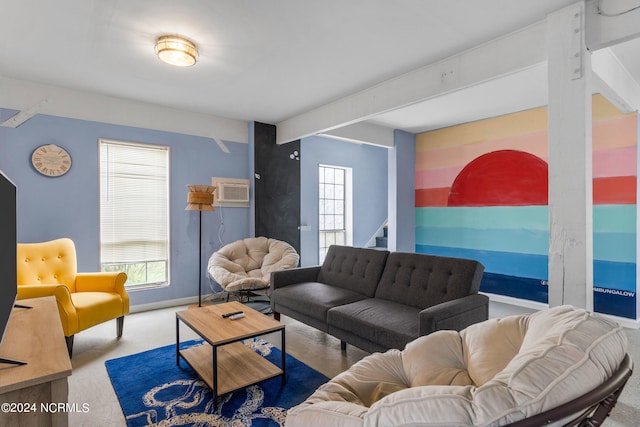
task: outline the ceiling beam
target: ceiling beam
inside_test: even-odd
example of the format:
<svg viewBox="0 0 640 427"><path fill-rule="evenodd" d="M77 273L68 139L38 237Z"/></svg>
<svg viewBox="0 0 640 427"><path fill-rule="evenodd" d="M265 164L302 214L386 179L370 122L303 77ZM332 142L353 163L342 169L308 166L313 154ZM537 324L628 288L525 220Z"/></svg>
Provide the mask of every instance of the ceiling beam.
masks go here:
<svg viewBox="0 0 640 427"><path fill-rule="evenodd" d="M41 114L127 126L157 130L211 138L224 150L224 141L248 143L248 122L240 120L224 118L207 114L191 112L163 106L93 93L68 89L3 77L0 76L0 107L22 111L30 109L35 105L41 105L37 112ZM38 104L44 99L52 101L42 105Z"/></svg>
<svg viewBox="0 0 640 427"><path fill-rule="evenodd" d="M44 99L39 103L21 111L20 111L13 116L1 123L0 126L5 127L16 128L24 123L34 116L39 113L44 106L49 103L49 99Z"/></svg>
<svg viewBox="0 0 640 427"><path fill-rule="evenodd" d="M593 51L639 37L640 37L640 27L637 22L640 22L640 10L637 1L623 0L614 1L592 0L586 0L586 37L585 42L588 50Z"/></svg>
<svg viewBox="0 0 640 427"><path fill-rule="evenodd" d="M389 148L394 147L394 133L393 129L387 127L365 122L361 122L318 134L322 136L353 143L374 145Z"/></svg>
<svg viewBox="0 0 640 427"><path fill-rule="evenodd" d="M547 53L544 49L547 37L545 22L540 22L443 60L412 71L364 90L277 123L277 143L281 144L312 135L336 133L335 129L361 122L380 114L427 100L527 69L547 61ZM626 0L611 1L585 0L585 44L592 53L614 44L640 37L640 8L636 9L637 3ZM596 72L594 84L601 88L604 95L618 106L633 111L639 110L635 93L637 84L627 78L619 79L624 73L619 63L615 65L610 52L595 55L594 68Z"/></svg>
<svg viewBox="0 0 640 427"><path fill-rule="evenodd" d="M631 113L640 110L640 85L633 78L629 72L622 64L614 53L608 48L603 48L591 54L592 67L594 74L594 85L598 88L599 92L603 95L623 113Z"/></svg>
<svg viewBox="0 0 640 427"><path fill-rule="evenodd" d="M362 91L277 123L277 143L284 143L319 133L325 133L337 128L363 121L382 113L423 101L513 73L536 65L547 60L546 43L546 26L544 22L540 22L430 65L425 66L384 82Z"/></svg>

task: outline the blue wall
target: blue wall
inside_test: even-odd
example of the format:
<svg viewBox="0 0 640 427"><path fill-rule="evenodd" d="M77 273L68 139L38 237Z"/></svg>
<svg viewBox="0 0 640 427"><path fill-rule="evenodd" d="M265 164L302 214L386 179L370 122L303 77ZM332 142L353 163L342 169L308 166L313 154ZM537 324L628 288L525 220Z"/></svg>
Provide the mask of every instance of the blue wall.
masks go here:
<svg viewBox="0 0 640 427"><path fill-rule="evenodd" d="M322 137L313 136L301 140L301 223L310 226L310 231L301 231L301 266L318 265L318 199L319 195L318 184L318 165L322 164L352 168L353 188L353 246L364 246L387 219L387 165L388 149L365 144L359 145Z"/></svg>
<svg viewBox="0 0 640 427"><path fill-rule="evenodd" d="M389 247L390 251L407 252L416 252L416 246L415 229L416 231L415 210L410 207L415 205L415 172L416 138L415 134L398 130L394 130L394 146L389 152L388 166L389 170L389 198L388 202L389 218Z"/></svg>
<svg viewBox="0 0 640 427"><path fill-rule="evenodd" d="M73 239L77 247L79 271L99 271L98 139L102 138L169 146L171 163L170 178L171 281L169 287L130 292L132 305L197 296L198 268L198 212L186 211L186 184L209 184L212 177L248 178L248 144L224 141L231 152L225 155L213 140L200 137L42 115L38 115L16 128L0 127L0 168L17 185L18 215L18 241L23 242L38 242L65 236ZM249 208L217 208L215 212L202 212L203 260L203 271L210 254L220 246L218 235L222 232L222 241L226 243L249 236ZM31 153L38 146L51 143L60 145L71 154L73 162L71 170L65 175L55 178L44 177L35 171L31 164ZM0 108L0 123L16 112ZM207 279L204 270L202 274L203 294L207 293Z"/></svg>

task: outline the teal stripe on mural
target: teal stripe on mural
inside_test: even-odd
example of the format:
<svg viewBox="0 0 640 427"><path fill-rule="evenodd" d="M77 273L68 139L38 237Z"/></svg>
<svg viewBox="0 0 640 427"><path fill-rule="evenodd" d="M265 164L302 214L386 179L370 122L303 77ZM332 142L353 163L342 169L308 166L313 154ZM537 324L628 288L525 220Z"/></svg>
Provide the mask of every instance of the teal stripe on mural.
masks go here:
<svg viewBox="0 0 640 427"><path fill-rule="evenodd" d="M481 250L477 250L425 245L416 244L416 252L444 256L474 259L480 261L485 267L485 271L488 272L506 275L543 280L547 280L548 276L548 260L547 256L501 252Z"/></svg>
<svg viewBox="0 0 640 427"><path fill-rule="evenodd" d="M423 208L416 208L416 243L424 245L530 254L545 256L548 252L548 207L536 206L524 207ZM596 205L593 214L594 236L594 259L613 262L636 263L636 205Z"/></svg>
<svg viewBox="0 0 640 427"><path fill-rule="evenodd" d="M549 245L548 233L525 230L480 230L460 228L441 228L420 227L416 228L416 244L420 245L448 247L454 249L463 249L487 251L510 252L526 254L547 256ZM593 254L594 260L627 263L636 263L636 234L608 233L594 233L593 244Z"/></svg>
<svg viewBox="0 0 640 427"><path fill-rule="evenodd" d="M548 219L548 206L493 206L491 207L438 207L416 208L416 225L434 227L467 227L479 229L527 229L548 231L549 226Z"/></svg>
<svg viewBox="0 0 640 427"><path fill-rule="evenodd" d="M515 228L519 229L524 227L537 230L548 230L549 226L548 219L548 206L532 206L514 207L506 206L504 207L438 207L416 208L416 222L418 226L445 227L467 227L483 229L497 228L502 229ZM636 205L595 205L593 209L593 224L595 232L636 233Z"/></svg>
<svg viewBox="0 0 640 427"><path fill-rule="evenodd" d="M593 254L594 260L610 261L628 263L635 263L636 257L636 234L610 233L594 233L593 244Z"/></svg>
<svg viewBox="0 0 640 427"><path fill-rule="evenodd" d="M599 261L608 261L616 263L628 263L635 264L636 260L636 205L595 205L593 213L593 226L594 230L593 245L593 250L594 260Z"/></svg>
<svg viewBox="0 0 640 427"><path fill-rule="evenodd" d="M593 226L595 232L608 232L634 234L636 233L636 205L595 205L593 211Z"/></svg>
<svg viewBox="0 0 640 427"><path fill-rule="evenodd" d="M480 229L457 227L444 228L438 227L416 227L416 243L421 245L446 247L488 251L509 252L538 255L547 255L549 250L549 236L548 231L532 230L524 228L518 229Z"/></svg>

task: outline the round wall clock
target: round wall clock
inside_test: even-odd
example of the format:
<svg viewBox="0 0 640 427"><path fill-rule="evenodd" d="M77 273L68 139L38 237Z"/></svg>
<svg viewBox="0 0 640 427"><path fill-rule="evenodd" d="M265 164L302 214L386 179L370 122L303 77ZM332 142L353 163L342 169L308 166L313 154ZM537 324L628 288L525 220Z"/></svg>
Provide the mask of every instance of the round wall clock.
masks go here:
<svg viewBox="0 0 640 427"><path fill-rule="evenodd" d="M54 144L47 144L39 147L34 150L31 158L34 168L43 175L51 177L55 177L63 175L70 170L72 161L71 157L66 150Z"/></svg>

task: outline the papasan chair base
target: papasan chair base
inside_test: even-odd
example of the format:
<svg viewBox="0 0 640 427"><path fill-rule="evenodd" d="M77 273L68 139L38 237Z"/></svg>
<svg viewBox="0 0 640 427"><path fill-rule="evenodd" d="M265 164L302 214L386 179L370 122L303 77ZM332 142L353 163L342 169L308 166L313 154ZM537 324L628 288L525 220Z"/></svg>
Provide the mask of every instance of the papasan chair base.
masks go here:
<svg viewBox="0 0 640 427"><path fill-rule="evenodd" d="M208 264L208 272L209 276L221 290L227 293L227 302L233 296L241 302L250 305L255 304L260 311L268 310L269 300L268 293L270 286L270 272L297 267L299 260L299 255L293 247L284 241L263 237L256 237L239 240L223 246L210 257Z"/></svg>

